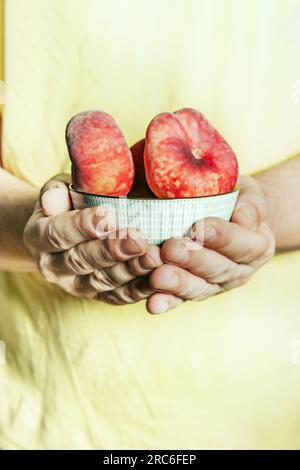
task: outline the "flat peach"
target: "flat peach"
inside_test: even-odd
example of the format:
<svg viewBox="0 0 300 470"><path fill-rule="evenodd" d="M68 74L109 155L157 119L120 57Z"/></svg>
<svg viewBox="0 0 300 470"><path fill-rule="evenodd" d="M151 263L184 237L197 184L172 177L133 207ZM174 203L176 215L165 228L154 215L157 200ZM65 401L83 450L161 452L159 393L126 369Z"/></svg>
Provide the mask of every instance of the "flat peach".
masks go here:
<svg viewBox="0 0 300 470"><path fill-rule="evenodd" d="M207 196L231 192L234 188L238 175L238 164L236 156L232 149L220 134L213 127L199 111L189 108L185 108L173 113L162 113L153 118L147 129L144 155L144 159L147 182L155 195L160 198L181 198Z"/></svg>
<svg viewBox="0 0 300 470"><path fill-rule="evenodd" d="M69 152L72 163L72 182L74 187L78 190L94 194L113 196L124 196L128 194L132 186L134 178L134 167L131 153L126 143L124 136L114 120L109 114L99 111L85 111L74 116L69 122L66 129L66 139Z"/></svg>

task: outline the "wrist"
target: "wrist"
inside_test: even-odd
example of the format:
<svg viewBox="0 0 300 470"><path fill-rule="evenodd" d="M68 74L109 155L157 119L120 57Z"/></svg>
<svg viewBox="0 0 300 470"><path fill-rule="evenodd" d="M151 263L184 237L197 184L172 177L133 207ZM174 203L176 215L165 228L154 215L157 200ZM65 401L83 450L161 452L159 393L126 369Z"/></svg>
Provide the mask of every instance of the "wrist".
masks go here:
<svg viewBox="0 0 300 470"><path fill-rule="evenodd" d="M266 223L270 226L271 230L274 224L274 217L273 190L272 186L270 189L270 183L268 175L265 173L261 173L259 174L253 176L253 177L258 184L261 190L266 202L267 212L267 216L265 221L264 222Z"/></svg>
<svg viewBox="0 0 300 470"><path fill-rule="evenodd" d="M299 226L297 214L299 213L298 203L296 198L298 182L296 177L297 184L295 186L295 175L297 175L297 167L291 168L295 162L285 163L280 166L258 174L254 176L264 195L267 203L268 213L266 222L274 234L276 242L276 252L299 249Z"/></svg>

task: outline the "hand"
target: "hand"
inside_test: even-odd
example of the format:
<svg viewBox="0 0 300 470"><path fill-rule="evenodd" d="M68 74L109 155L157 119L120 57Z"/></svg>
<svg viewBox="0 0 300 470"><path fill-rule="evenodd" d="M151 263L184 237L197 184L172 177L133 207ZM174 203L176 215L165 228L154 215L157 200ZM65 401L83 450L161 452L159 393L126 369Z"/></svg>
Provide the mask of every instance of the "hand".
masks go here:
<svg viewBox="0 0 300 470"><path fill-rule="evenodd" d="M24 241L31 254L36 260L40 271L47 280L58 285L66 291L76 296L86 299L99 299L113 303L132 303L147 297L154 292L150 286L146 276L155 268L161 265L160 252L159 248L151 245L134 229L127 229L117 230L116 218L113 210L105 207L94 207L81 210L72 210L68 187L69 179L68 175L58 175L46 183L43 187L33 213L26 225L24 232ZM99 240L99 232L107 234L107 230L116 235L114 238L107 237Z"/></svg>
<svg viewBox="0 0 300 470"><path fill-rule="evenodd" d="M238 287L246 283L255 272L259 268L273 257L275 249L275 242L273 234L267 224L267 205L263 194L257 182L252 177L241 177L239 182L240 192L237 204L230 222L214 217L206 218L195 225L192 239L171 239L165 242L161 251L161 258L165 264L155 270L150 276L150 284L157 292L148 299L147 308L150 313L161 313L177 306L185 300L202 300L225 291Z"/></svg>

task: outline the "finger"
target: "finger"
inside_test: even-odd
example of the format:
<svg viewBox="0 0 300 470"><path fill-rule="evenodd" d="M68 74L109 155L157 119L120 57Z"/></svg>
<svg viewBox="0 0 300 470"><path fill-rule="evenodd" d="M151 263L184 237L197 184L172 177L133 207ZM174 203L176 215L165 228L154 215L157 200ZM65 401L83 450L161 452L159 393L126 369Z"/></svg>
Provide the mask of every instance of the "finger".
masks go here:
<svg viewBox="0 0 300 470"><path fill-rule="evenodd" d="M162 265L163 263L161 258L160 249L158 246L153 245L149 245L146 253L142 256L137 257L133 258L127 262L129 271L136 276L143 276L147 275L156 268Z"/></svg>
<svg viewBox="0 0 300 470"><path fill-rule="evenodd" d="M49 270L61 274L73 274L80 275L89 274L96 270L110 267L119 262L123 262L135 257L140 256L146 253L148 246L148 242L146 238L139 238L140 233L134 229L130 228L120 230L114 233L112 238L108 237L102 240L93 240L82 243L62 252L50 254L46 253L41 256L41 262L45 270Z"/></svg>
<svg viewBox="0 0 300 470"><path fill-rule="evenodd" d="M135 276L131 273L128 270L126 263L119 263L110 268L96 270L88 275L80 276L76 276L74 283L74 287L77 292L82 295L88 298L95 298L100 293L114 290L114 289L131 281Z"/></svg>
<svg viewBox="0 0 300 470"><path fill-rule="evenodd" d="M162 264L159 252L159 247L151 245L150 246L144 255L122 263L118 263L108 268L95 271L88 275L82 276L77 276L74 284L76 289L79 293L84 293L91 298L95 297L97 293L115 289L117 287L126 284L137 277L147 276L154 269Z"/></svg>
<svg viewBox="0 0 300 470"><path fill-rule="evenodd" d="M150 286L155 290L159 292L167 292L183 299L198 300L202 300L212 295L218 294L221 290L220 286L216 284L210 284L203 279L183 269L176 266L168 265L165 264L153 271L149 278Z"/></svg>
<svg viewBox="0 0 300 470"><path fill-rule="evenodd" d="M158 293L154 293L147 299L146 306L148 312L152 314L157 314L166 312L171 309L175 308L184 302L183 301L183 300L171 294Z"/></svg>
<svg viewBox="0 0 300 470"><path fill-rule="evenodd" d="M137 278L125 285L108 292L98 294L97 298L109 304L118 305L131 304L139 301L145 299L155 292L149 284L149 278Z"/></svg>
<svg viewBox="0 0 300 470"><path fill-rule="evenodd" d="M70 175L66 174L59 174L50 179L42 188L40 192L40 196L39 201L42 208L45 216L56 215L67 211L71 209L72 205L68 187L71 181Z"/></svg>
<svg viewBox="0 0 300 470"><path fill-rule="evenodd" d="M137 257L135 257L124 263L119 263L109 268L105 269L106 272L116 285L122 285L128 282L136 277L141 277L149 275L155 268L159 267L162 263L160 255L160 249L156 246L150 245L144 255Z"/></svg>
<svg viewBox="0 0 300 470"><path fill-rule="evenodd" d="M262 266L270 260L274 256L276 249L276 242L275 237L272 231L269 226L265 223L262 223L259 228L260 233L263 233L266 238L268 242L267 249L263 254L251 263L252 266L256 269L257 269Z"/></svg>
<svg viewBox="0 0 300 470"><path fill-rule="evenodd" d="M267 205L265 197L262 190L256 180L249 176L243 176L239 178L239 186L240 190L238 200L231 220L241 226L250 230L255 230L267 217Z"/></svg>
<svg viewBox="0 0 300 470"><path fill-rule="evenodd" d="M165 242L161 250L161 256L163 261L168 264L173 264L185 269L209 282L221 284L234 281L237 279L247 279L254 273L254 267L243 264L238 264L232 261L225 256L213 250L207 249L194 241L187 239L170 239Z"/></svg>
<svg viewBox="0 0 300 470"><path fill-rule="evenodd" d="M97 206L80 210L74 210L54 216L44 217L41 209L37 205L29 223L26 228L24 236L30 245L34 246L36 251L41 253L46 252L51 253L60 252L88 240L96 239L104 234L116 230L117 224L116 214L112 208L101 206Z"/></svg>
<svg viewBox="0 0 300 470"><path fill-rule="evenodd" d="M196 224L193 235L193 239L200 243L204 243L204 247L219 252L234 262L238 263L249 264L264 253L267 249L268 241L264 234L258 231L254 232L244 228L237 224L228 222L220 218L212 217L204 219L202 227L200 225Z"/></svg>

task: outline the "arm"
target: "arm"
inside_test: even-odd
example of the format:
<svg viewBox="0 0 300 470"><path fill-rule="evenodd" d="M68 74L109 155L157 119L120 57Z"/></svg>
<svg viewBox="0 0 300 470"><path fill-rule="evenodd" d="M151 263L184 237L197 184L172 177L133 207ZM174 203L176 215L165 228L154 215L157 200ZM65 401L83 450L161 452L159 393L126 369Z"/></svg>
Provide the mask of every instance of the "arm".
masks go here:
<svg viewBox="0 0 300 470"><path fill-rule="evenodd" d="M275 236L276 242L276 251L292 250L300 248L300 157L296 157L285 162L275 167L254 176L260 186L266 198L269 213L267 221Z"/></svg>
<svg viewBox="0 0 300 470"><path fill-rule="evenodd" d="M25 246L23 240L23 233L26 223L32 212L39 193L38 189L25 182L18 179L0 167L0 265L0 270L17 271L37 271L36 263Z"/></svg>
<svg viewBox="0 0 300 470"><path fill-rule="evenodd" d="M54 283L75 296L87 299L109 301L110 294L122 288L121 297L123 303L132 303L147 297L154 292L149 286L147 275L154 269L162 264L158 247L149 245L147 240L133 229L117 229L115 216L109 208L99 206L78 210L72 210L68 189L69 175L60 175L50 180L39 190L0 169L0 271L40 271L48 281ZM107 232L108 228L113 232L113 236L102 239L98 237L98 232Z"/></svg>

